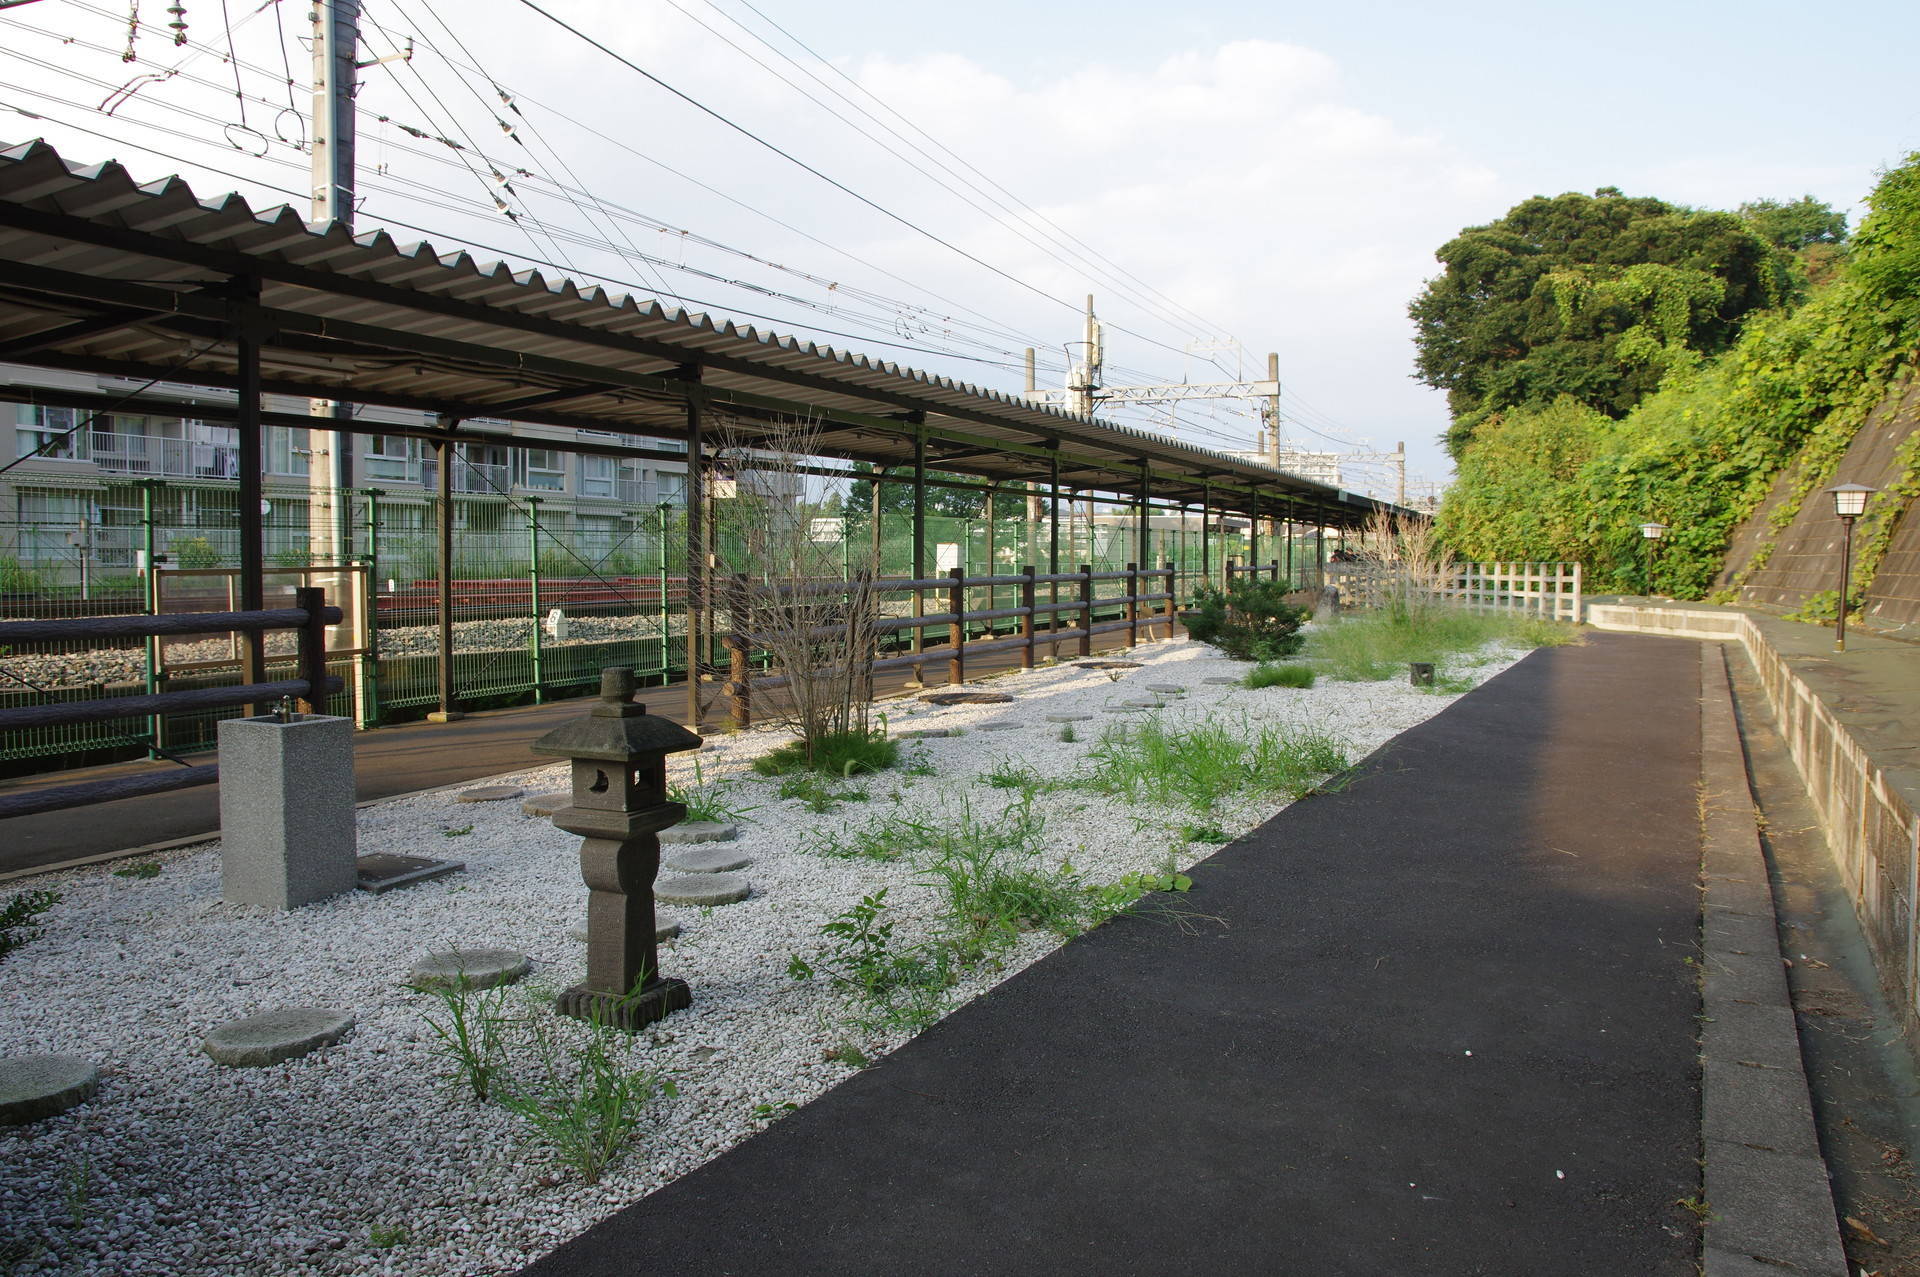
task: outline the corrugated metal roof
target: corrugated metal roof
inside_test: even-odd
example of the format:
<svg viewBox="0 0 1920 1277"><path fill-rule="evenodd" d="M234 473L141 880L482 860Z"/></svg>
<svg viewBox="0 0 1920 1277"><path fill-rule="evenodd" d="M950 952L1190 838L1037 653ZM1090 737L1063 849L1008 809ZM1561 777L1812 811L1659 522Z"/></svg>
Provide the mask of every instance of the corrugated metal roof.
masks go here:
<svg viewBox="0 0 1920 1277"><path fill-rule="evenodd" d="M286 205L256 211L236 194L202 200L178 177L141 186L118 164L78 166L41 141L0 149L0 358L59 367L231 386L238 366L230 321L235 278L255 278L268 331L261 344L266 388L351 401L536 421L669 439L682 438L692 367L712 406L743 422L784 416L814 420L823 452L888 466L911 462L914 430L904 419L923 414L932 442L928 464L998 479L1046 479L1046 449L1058 446L1064 481L1083 488L1133 491L1145 462L1157 495L1192 492L1211 479L1227 505L1231 488L1309 502L1350 522L1377 503L1241 459L903 366L527 271L371 231L354 237L342 225L311 225Z"/></svg>

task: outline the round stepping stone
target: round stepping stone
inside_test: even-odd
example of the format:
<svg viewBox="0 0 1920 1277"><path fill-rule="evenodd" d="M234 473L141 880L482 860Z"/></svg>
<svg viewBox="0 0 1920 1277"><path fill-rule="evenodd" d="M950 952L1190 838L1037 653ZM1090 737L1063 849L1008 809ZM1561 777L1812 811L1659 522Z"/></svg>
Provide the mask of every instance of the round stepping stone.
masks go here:
<svg viewBox="0 0 1920 1277"><path fill-rule="evenodd" d="M1162 683L1150 683L1145 685L1148 691L1162 694L1185 695L1187 691L1185 686Z"/></svg>
<svg viewBox="0 0 1920 1277"><path fill-rule="evenodd" d="M1074 662L1075 668L1098 670L1107 670L1141 668L1144 663L1135 661L1119 660L1091 660Z"/></svg>
<svg viewBox="0 0 1920 1277"><path fill-rule="evenodd" d="M1137 709L1155 709L1164 707L1164 702L1156 699L1135 699L1122 702L1126 707Z"/></svg>
<svg viewBox="0 0 1920 1277"><path fill-rule="evenodd" d="M664 858L665 866L677 872L687 874L711 874L738 871L751 865L752 858L734 849L710 846L683 849L670 852Z"/></svg>
<svg viewBox="0 0 1920 1277"><path fill-rule="evenodd" d="M0 1127L17 1126L58 1115L91 1098L98 1088L99 1070L90 1060L78 1055L45 1054L0 1058Z"/></svg>
<svg viewBox="0 0 1920 1277"><path fill-rule="evenodd" d="M954 736L955 732L951 729L940 728L936 729L919 729L896 733L896 739L920 739L943 738Z"/></svg>
<svg viewBox="0 0 1920 1277"><path fill-rule="evenodd" d="M525 815L538 817L549 817L563 807L570 805L571 795L569 791L555 791L533 795L526 798L520 806Z"/></svg>
<svg viewBox="0 0 1920 1277"><path fill-rule="evenodd" d="M340 1040L355 1026L353 1015L318 1008L298 1008L269 1011L221 1025L206 1036L202 1049L219 1064L235 1067L261 1067L296 1058Z"/></svg>
<svg viewBox="0 0 1920 1277"><path fill-rule="evenodd" d="M656 943L663 943L678 937L681 933L680 924L673 922L656 922ZM583 943L588 940L588 926L584 922L569 928L568 935L570 939Z"/></svg>
<svg viewBox="0 0 1920 1277"><path fill-rule="evenodd" d="M718 822L696 822L682 822L659 832L658 839L663 844L689 844L731 841L738 837L739 829L737 824Z"/></svg>
<svg viewBox="0 0 1920 1277"><path fill-rule="evenodd" d="M1218 686L1240 686L1243 680L1233 677L1211 676L1203 679L1204 684Z"/></svg>
<svg viewBox="0 0 1920 1277"><path fill-rule="evenodd" d="M925 703L944 706L970 704L1001 704L1013 702L1014 697L1005 693L982 692L936 692L923 695L918 699Z"/></svg>
<svg viewBox="0 0 1920 1277"><path fill-rule="evenodd" d="M695 906L717 906L744 900L750 893L749 881L739 873L723 872L673 876L659 880L654 887L655 899L664 903Z"/></svg>
<svg viewBox="0 0 1920 1277"><path fill-rule="evenodd" d="M503 785L477 787L456 794L456 803L484 803L509 800L522 797L526 791L519 787Z"/></svg>
<svg viewBox="0 0 1920 1277"><path fill-rule="evenodd" d="M1140 712L1149 707L1147 704L1126 703L1104 706L1103 711L1110 713L1127 713Z"/></svg>
<svg viewBox="0 0 1920 1277"><path fill-rule="evenodd" d="M1051 713L1044 716L1046 721L1052 723L1071 723L1091 720L1094 716L1086 713Z"/></svg>
<svg viewBox="0 0 1920 1277"><path fill-rule="evenodd" d="M1015 722L996 722L979 725L978 730L992 732L1000 732L1018 730L1022 728L1023 724Z"/></svg>
<svg viewBox="0 0 1920 1277"><path fill-rule="evenodd" d="M517 982L531 971L532 963L528 957L513 950L493 948L448 951L429 954L413 966L409 983L419 989L465 987L471 989L483 989Z"/></svg>

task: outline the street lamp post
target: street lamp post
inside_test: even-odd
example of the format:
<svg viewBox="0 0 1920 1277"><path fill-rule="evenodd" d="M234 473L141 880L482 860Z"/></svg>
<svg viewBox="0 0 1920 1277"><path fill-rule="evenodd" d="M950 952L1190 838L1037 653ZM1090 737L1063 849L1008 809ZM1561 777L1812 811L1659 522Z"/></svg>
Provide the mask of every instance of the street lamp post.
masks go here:
<svg viewBox="0 0 1920 1277"><path fill-rule="evenodd" d="M1845 652L1846 621L1851 570L1851 548L1853 524L1864 511L1868 499L1876 490L1865 485L1848 483L1833 486L1827 490L1833 499L1835 515L1843 522L1843 543L1838 595L1835 652Z"/></svg>
<svg viewBox="0 0 1920 1277"><path fill-rule="evenodd" d="M1652 598L1652 575L1657 544L1664 536L1667 526L1657 522L1647 522L1639 526L1645 547L1643 566L1646 595Z"/></svg>

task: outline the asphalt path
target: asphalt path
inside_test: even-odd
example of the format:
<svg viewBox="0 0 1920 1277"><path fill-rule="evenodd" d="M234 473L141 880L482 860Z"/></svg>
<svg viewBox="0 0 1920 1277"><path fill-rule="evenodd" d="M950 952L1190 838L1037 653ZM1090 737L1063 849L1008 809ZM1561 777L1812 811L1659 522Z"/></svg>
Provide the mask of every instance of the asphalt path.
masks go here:
<svg viewBox="0 0 1920 1277"><path fill-rule="evenodd" d="M1696 995L1699 737L1696 643L1596 633L1583 646L1539 651L1365 761L1349 787L1300 802L1202 864L1180 906L1224 920L1189 932L1148 915L1120 919L1070 943L768 1130L603 1222L526 1270L533 1277L657 1274L1529 1274L1682 1277L1696 1272L1697 1223L1678 1203L1700 1191Z"/></svg>

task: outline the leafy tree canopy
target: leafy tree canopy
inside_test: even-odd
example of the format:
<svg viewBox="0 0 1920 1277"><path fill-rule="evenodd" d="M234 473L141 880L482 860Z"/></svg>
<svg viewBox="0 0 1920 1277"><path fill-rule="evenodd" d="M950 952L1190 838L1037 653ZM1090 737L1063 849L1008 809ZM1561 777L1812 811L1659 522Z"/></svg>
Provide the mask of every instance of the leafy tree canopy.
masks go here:
<svg viewBox="0 0 1920 1277"><path fill-rule="evenodd" d="M1466 229L1435 254L1445 268L1409 306L1416 324L1417 379L1447 392L1454 421L1446 441L1456 457L1488 416L1516 407L1542 408L1565 396L1612 419L1622 416L1659 384L1664 374L1730 347L1748 314L1783 303L1802 282L1789 252L1773 244L1740 215L1686 208L1604 187L1591 197L1575 193L1526 199L1493 224Z"/></svg>
<svg viewBox="0 0 1920 1277"><path fill-rule="evenodd" d="M1847 214L1836 211L1808 194L1799 199L1785 202L1767 198L1741 204L1737 212L1759 234L1778 247L1790 250L1800 250L1816 244L1838 245L1846 241L1848 233Z"/></svg>

